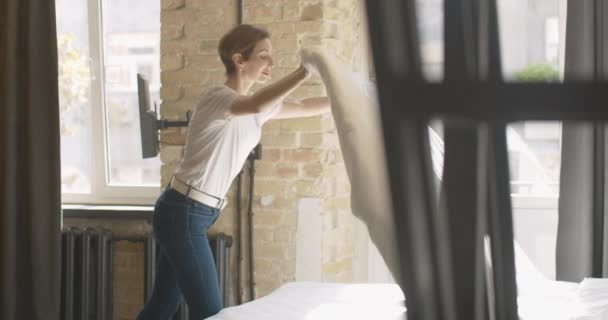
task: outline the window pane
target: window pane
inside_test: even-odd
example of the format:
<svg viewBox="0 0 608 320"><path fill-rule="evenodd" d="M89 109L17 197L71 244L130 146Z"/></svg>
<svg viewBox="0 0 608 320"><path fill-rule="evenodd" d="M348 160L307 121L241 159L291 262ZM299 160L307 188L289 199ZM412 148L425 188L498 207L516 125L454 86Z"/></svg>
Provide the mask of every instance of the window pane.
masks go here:
<svg viewBox="0 0 608 320"><path fill-rule="evenodd" d="M105 81L105 101L107 130L109 179L109 185L127 185L131 186L160 185L160 158L142 159L140 137L136 73L143 73L150 82L150 94L152 103L160 104L159 92L160 84L160 5L159 1L139 0L103 0L103 26Z"/></svg>
<svg viewBox="0 0 608 320"><path fill-rule="evenodd" d="M517 81L554 81L559 79L559 2L555 0L498 0L501 39L502 63L505 79Z"/></svg>
<svg viewBox="0 0 608 320"><path fill-rule="evenodd" d="M443 21L443 8L444 4L443 0L417 0L418 25L420 37L420 48L423 67L423 73L426 78L431 81L440 81L443 76L443 30L444 26Z"/></svg>
<svg viewBox="0 0 608 320"><path fill-rule="evenodd" d="M538 122L528 121L510 125L507 132L510 162L511 186L511 193L518 196L549 197L556 197L559 192L559 180L561 153L561 123L556 121Z"/></svg>
<svg viewBox="0 0 608 320"><path fill-rule="evenodd" d="M539 122L528 121L511 124L507 132L510 167L515 239L537 269L550 279L555 279L555 254L558 214L557 210L561 156L561 123L556 121ZM559 81L560 15L559 0L499 0L499 11L503 73L506 81Z"/></svg>
<svg viewBox="0 0 608 320"><path fill-rule="evenodd" d="M511 124L507 131L510 166L515 238L517 242L539 271L549 278L555 278L555 247L557 231L557 209L561 155L561 122L537 122L529 121ZM503 74L507 81L559 81L561 25L559 2L555 0L498 0L501 53ZM419 26L424 75L430 80L441 81L443 72L443 0L418 0ZM430 123L430 138L434 172L441 177L443 163L443 136L441 120Z"/></svg>
<svg viewBox="0 0 608 320"><path fill-rule="evenodd" d="M514 229L515 238L525 252L544 275L551 279L555 278L555 252L558 216L557 208L559 189L559 182L561 158L561 123L556 121L549 122L521 122L509 126L507 133L510 165L511 183L511 188L513 203Z"/></svg>
<svg viewBox="0 0 608 320"><path fill-rule="evenodd" d="M57 27L58 45L59 89L61 137L62 193L91 193L91 164L92 126L90 92L91 83L87 13L87 2L78 0L56 0Z"/></svg>

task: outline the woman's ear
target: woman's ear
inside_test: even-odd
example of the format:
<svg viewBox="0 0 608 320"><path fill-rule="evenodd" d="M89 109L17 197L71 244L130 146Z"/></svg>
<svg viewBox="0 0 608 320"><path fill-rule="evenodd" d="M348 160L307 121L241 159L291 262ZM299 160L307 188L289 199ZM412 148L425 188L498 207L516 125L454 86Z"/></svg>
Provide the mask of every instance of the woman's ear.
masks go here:
<svg viewBox="0 0 608 320"><path fill-rule="evenodd" d="M241 70L244 64L244 60L242 54L238 53L234 53L232 57L232 60L235 66L237 71Z"/></svg>

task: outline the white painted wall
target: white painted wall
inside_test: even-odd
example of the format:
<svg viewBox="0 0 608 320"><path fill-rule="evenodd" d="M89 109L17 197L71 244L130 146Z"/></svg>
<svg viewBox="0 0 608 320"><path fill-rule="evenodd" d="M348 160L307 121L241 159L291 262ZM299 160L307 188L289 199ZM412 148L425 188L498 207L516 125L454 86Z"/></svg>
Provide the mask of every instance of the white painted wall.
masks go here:
<svg viewBox="0 0 608 320"><path fill-rule="evenodd" d="M317 198L301 198L298 203L298 217L296 235L296 264L295 281L322 281L322 218L321 214L322 204L322 200Z"/></svg>

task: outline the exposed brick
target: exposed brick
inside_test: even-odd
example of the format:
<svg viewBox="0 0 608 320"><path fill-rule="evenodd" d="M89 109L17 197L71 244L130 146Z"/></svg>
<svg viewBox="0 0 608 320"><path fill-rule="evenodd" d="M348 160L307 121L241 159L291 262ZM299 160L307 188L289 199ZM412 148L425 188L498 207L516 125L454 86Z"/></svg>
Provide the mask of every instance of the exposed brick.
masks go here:
<svg viewBox="0 0 608 320"><path fill-rule="evenodd" d="M160 137L161 144L168 145L184 145L186 139L185 134L180 132L181 131L174 129L170 129L172 130L164 130L161 134L161 139Z"/></svg>
<svg viewBox="0 0 608 320"><path fill-rule="evenodd" d="M181 8L184 6L184 0L161 0L161 8L164 10L173 10Z"/></svg>
<svg viewBox="0 0 608 320"><path fill-rule="evenodd" d="M199 53L202 54L217 54L219 43L219 39L204 39L200 41L199 50L200 48Z"/></svg>
<svg viewBox="0 0 608 320"><path fill-rule="evenodd" d="M285 243L293 241L295 237L295 235L294 231L290 228L285 227L281 227L274 231L274 241L278 243Z"/></svg>
<svg viewBox="0 0 608 320"><path fill-rule="evenodd" d="M261 139L262 145L272 147L295 147L298 143L297 134L293 133L288 134L264 134Z"/></svg>
<svg viewBox="0 0 608 320"><path fill-rule="evenodd" d="M190 55L188 58L188 66L195 68L199 68L203 69L203 70L211 68L222 69L223 65L217 53L212 54L208 54ZM195 69L193 69L193 71L198 71Z"/></svg>
<svg viewBox="0 0 608 320"><path fill-rule="evenodd" d="M300 136L300 147L315 147L334 148L339 145L337 134L333 132L329 133L302 133Z"/></svg>
<svg viewBox="0 0 608 320"><path fill-rule="evenodd" d="M306 132L319 132L324 130L324 126L321 117L310 117L306 118L287 119L282 121L281 124L281 130L287 132L293 132L297 131Z"/></svg>
<svg viewBox="0 0 608 320"><path fill-rule="evenodd" d="M281 150L279 149L275 149L263 148L262 153L262 160L267 161L278 161L281 157Z"/></svg>
<svg viewBox="0 0 608 320"><path fill-rule="evenodd" d="M265 29L270 33L272 37L275 37L287 34L294 34L295 32L295 23L293 22L288 22L279 21L275 22L272 22L265 25L264 26ZM285 11L285 6L284 9Z"/></svg>
<svg viewBox="0 0 608 320"><path fill-rule="evenodd" d="M273 260L269 259L255 258L254 261L254 266L256 270L266 270L271 268L273 264Z"/></svg>
<svg viewBox="0 0 608 320"><path fill-rule="evenodd" d="M274 237L274 230L275 228L271 226L267 226L269 227L259 228L261 227L255 227L254 231L256 239L256 241L261 242L272 242ZM259 220L260 217L262 217L263 221L268 221L263 219L263 218L267 216L263 213L259 214L258 213L254 219ZM270 217L277 217L272 215L271 215ZM256 223L256 225L260 225L260 223Z"/></svg>
<svg viewBox="0 0 608 320"><path fill-rule="evenodd" d="M234 4L237 2L222 0L185 0L186 7L190 8L207 9L221 7L219 8L223 8L234 9L235 11Z"/></svg>
<svg viewBox="0 0 608 320"><path fill-rule="evenodd" d="M263 127L263 133L266 134L273 133L277 134L280 130L281 124L280 126L281 120L271 120L267 122L266 122Z"/></svg>
<svg viewBox="0 0 608 320"><path fill-rule="evenodd" d="M284 150L283 157L284 161L305 162L318 161L322 155L323 151L319 149L307 148L300 148L298 149L292 149Z"/></svg>
<svg viewBox="0 0 608 320"><path fill-rule="evenodd" d="M288 195L283 196L281 195L263 195L256 201L254 201L253 207L256 211L257 209L270 210L280 210L286 212L293 212L297 206L295 197L291 197Z"/></svg>
<svg viewBox="0 0 608 320"><path fill-rule="evenodd" d="M278 183L275 181L256 181L255 187L256 191L256 194L263 195L274 195L283 193L284 189L284 184L282 183Z"/></svg>
<svg viewBox="0 0 608 320"><path fill-rule="evenodd" d="M299 55L294 53L281 53L277 55L275 64L280 67L295 67L299 66L300 60L301 60Z"/></svg>
<svg viewBox="0 0 608 320"><path fill-rule="evenodd" d="M298 196L305 197L317 197L321 195L321 189L319 185L318 185L316 181L304 180L298 180L290 187L289 192L290 192Z"/></svg>
<svg viewBox="0 0 608 320"><path fill-rule="evenodd" d="M315 33L319 36L323 36L323 31L326 25L326 22L319 20L315 20L313 21L300 21L296 23L294 23L294 27L296 33Z"/></svg>
<svg viewBox="0 0 608 320"><path fill-rule="evenodd" d="M192 84L190 85L186 85L180 86L184 98L195 99L197 100L200 99L201 94L206 86L208 85L206 84Z"/></svg>
<svg viewBox="0 0 608 320"><path fill-rule="evenodd" d="M299 51L298 44L298 37L294 34L288 34L278 37L272 38L273 48L276 53L282 52L291 52L295 53Z"/></svg>
<svg viewBox="0 0 608 320"><path fill-rule="evenodd" d="M274 176L276 165L274 162L263 161L259 161L255 163L256 173L256 177L262 177L260 178L270 177L274 177Z"/></svg>
<svg viewBox="0 0 608 320"><path fill-rule="evenodd" d="M176 101L180 99L183 95L183 91L181 87L173 86L163 86L160 93L163 98L164 101Z"/></svg>
<svg viewBox="0 0 608 320"><path fill-rule="evenodd" d="M303 166L304 177L315 178L316 178L322 175L324 171L324 165L319 162L314 162L316 163L307 164Z"/></svg>
<svg viewBox="0 0 608 320"><path fill-rule="evenodd" d="M291 164L279 164L276 169L276 175L277 175L282 178L292 178L297 177L299 173L299 169L297 165Z"/></svg>
<svg viewBox="0 0 608 320"><path fill-rule="evenodd" d="M183 147L180 146L162 145L161 144L160 151L161 162L167 164L172 163L176 163L181 159L183 151Z"/></svg>
<svg viewBox="0 0 608 320"><path fill-rule="evenodd" d="M322 19L324 14L324 9L323 4L319 3L320 4L315 4L306 6L302 9L301 20L305 21L308 20L315 20Z"/></svg>
<svg viewBox="0 0 608 320"><path fill-rule="evenodd" d="M301 1L295 1L291 0L293 1L288 1L284 4L283 9L283 19L286 20L299 20L300 17L302 13L302 8L300 2Z"/></svg>
<svg viewBox="0 0 608 320"><path fill-rule="evenodd" d="M173 54L169 54L163 55L161 57L161 70L166 71L174 71L183 68L184 64L184 59L183 54L177 53Z"/></svg>
<svg viewBox="0 0 608 320"><path fill-rule="evenodd" d="M183 70L171 71L161 71L161 80L164 85L166 84L170 85L173 84L177 84L181 85L186 84L201 84L206 82L208 78L206 73L197 72L197 70L193 69L181 69Z"/></svg>
<svg viewBox="0 0 608 320"><path fill-rule="evenodd" d="M274 6L267 4L262 5L258 5L250 8L246 12L249 16L244 20L254 22L258 24L264 23L268 23L281 20L283 13L283 6Z"/></svg>
<svg viewBox="0 0 608 320"><path fill-rule="evenodd" d="M180 24L176 24L164 26L161 30L161 37L163 42L165 42L169 40L176 40L182 38L184 34L184 24L182 23L178 23Z"/></svg>
<svg viewBox="0 0 608 320"><path fill-rule="evenodd" d="M217 9L213 10L205 10L199 11L196 20L191 20L185 25L184 32L185 37L194 43L197 43L200 39L211 38L220 38L228 29L226 24L225 17L227 13L222 9ZM233 12L229 12L228 15L233 16Z"/></svg>
<svg viewBox="0 0 608 320"><path fill-rule="evenodd" d="M282 259L287 258L287 248L284 244L269 243L268 243L257 246L255 249L256 257L263 258L274 259L278 259L276 258Z"/></svg>
<svg viewBox="0 0 608 320"><path fill-rule="evenodd" d="M193 21L198 21L196 20L200 14L200 10L196 9L181 8L178 10L173 10L161 11L161 26L180 25Z"/></svg>

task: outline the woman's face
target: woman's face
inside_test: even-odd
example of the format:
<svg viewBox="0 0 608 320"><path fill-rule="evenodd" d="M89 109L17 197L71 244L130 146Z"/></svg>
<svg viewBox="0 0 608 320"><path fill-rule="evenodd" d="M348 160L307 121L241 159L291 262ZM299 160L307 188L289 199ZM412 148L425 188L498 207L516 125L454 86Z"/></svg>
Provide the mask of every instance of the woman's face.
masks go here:
<svg viewBox="0 0 608 320"><path fill-rule="evenodd" d="M272 51L272 45L270 39L263 39L258 42L254 48L253 51L248 60L244 62L241 74L243 76L253 80L254 82L263 83L267 82L270 78L271 67L273 66Z"/></svg>

